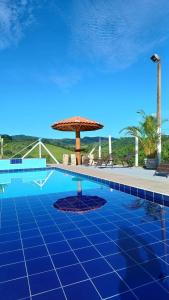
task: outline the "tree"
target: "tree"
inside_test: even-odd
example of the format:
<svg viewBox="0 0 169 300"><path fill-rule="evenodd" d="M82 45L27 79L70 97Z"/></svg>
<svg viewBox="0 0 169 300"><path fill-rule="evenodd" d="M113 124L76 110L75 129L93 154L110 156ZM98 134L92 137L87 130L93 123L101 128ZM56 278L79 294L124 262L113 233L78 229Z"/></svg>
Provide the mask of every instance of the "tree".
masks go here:
<svg viewBox="0 0 169 300"><path fill-rule="evenodd" d="M121 130L121 132L125 130L126 134L134 137L138 137L141 146L142 146L144 153L147 158L155 158L157 153L157 147L158 135L157 130L158 126L157 123L157 119L155 116L151 115L146 115L144 111L142 110L138 112L141 115L142 119L139 123L139 125L137 126L129 126Z"/></svg>

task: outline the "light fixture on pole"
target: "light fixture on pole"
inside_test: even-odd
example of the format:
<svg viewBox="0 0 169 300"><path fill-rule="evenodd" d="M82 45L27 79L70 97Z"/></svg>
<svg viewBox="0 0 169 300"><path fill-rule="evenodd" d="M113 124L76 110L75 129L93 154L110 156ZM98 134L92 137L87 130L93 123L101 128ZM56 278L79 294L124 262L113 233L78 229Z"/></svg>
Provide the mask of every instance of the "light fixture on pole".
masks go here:
<svg viewBox="0 0 169 300"><path fill-rule="evenodd" d="M151 57L151 60L156 63L157 63L157 131L158 135L157 150L157 164L159 165L161 161L161 62L160 58L157 54L153 54Z"/></svg>

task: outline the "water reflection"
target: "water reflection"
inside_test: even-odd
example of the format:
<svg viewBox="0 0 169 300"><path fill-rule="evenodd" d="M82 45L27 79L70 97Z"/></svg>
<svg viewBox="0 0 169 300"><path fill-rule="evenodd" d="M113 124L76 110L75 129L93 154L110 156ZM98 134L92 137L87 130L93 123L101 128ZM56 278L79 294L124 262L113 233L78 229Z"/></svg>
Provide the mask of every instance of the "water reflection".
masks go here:
<svg viewBox="0 0 169 300"><path fill-rule="evenodd" d="M160 204L138 198L135 198L128 204L124 206L130 210L140 210L144 211L144 215L140 216L140 223L147 223L146 228L148 229L140 235L135 234L137 233L132 232L131 228L124 231L129 235L129 239L133 239L138 242L145 247L141 247L135 246L132 252L132 257L138 262L142 264L142 267L145 267L145 270L149 272L153 277L163 283L167 278L169 276L168 261L167 262L168 256L167 233L166 218L166 207ZM147 258L146 262L142 261L141 256L144 250L147 254ZM161 238L157 241L156 234L156 230L161 229ZM120 229L119 231L119 247L123 248ZM155 224L153 232L152 227L151 228L150 233L148 232L149 224L151 225ZM149 240L151 236L154 238L153 242ZM128 277L127 269L126 271L126 277ZM150 253L153 254L153 257L150 256Z"/></svg>
<svg viewBox="0 0 169 300"><path fill-rule="evenodd" d="M76 195L68 196L62 198L58 200L54 203L54 207L59 210L64 211L70 212L83 213L100 208L105 205L107 201L104 199L100 197L92 195L84 195L82 189L82 185L83 179L76 177L75 177L71 180L77 183L77 193Z"/></svg>
<svg viewBox="0 0 169 300"><path fill-rule="evenodd" d="M48 181L50 177L51 177L54 172L54 170L52 170L44 177L46 178L35 180L33 180L34 183L42 189Z"/></svg>
<svg viewBox="0 0 169 300"><path fill-rule="evenodd" d="M0 184L0 193L4 193L6 188L8 185L6 184Z"/></svg>
<svg viewBox="0 0 169 300"><path fill-rule="evenodd" d="M135 232L132 228L125 229L127 228L120 228L117 242L120 249L120 253L119 255L123 257L124 262L122 268L118 273L127 284L132 288L143 285L153 280L153 279L158 280L161 285L167 285L168 271L168 264L159 257L157 256L156 249L153 244L149 243L148 239L144 238L144 235L140 235ZM126 244L132 244L132 249L126 251ZM119 286L119 293L122 293L123 289L120 281ZM124 240L123 230L128 234L128 238ZM125 294L121 294L119 299L126 299ZM131 265L131 260L133 261L133 265Z"/></svg>

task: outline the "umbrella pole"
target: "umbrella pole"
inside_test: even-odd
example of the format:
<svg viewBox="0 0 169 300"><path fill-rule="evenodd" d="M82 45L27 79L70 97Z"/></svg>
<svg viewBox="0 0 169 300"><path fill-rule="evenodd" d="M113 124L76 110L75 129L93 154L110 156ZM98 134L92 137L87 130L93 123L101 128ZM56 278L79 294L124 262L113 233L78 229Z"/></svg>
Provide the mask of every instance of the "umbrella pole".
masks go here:
<svg viewBox="0 0 169 300"><path fill-rule="evenodd" d="M81 164L81 160L80 147L80 131L78 131L80 130L76 131L76 159L77 165L80 165Z"/></svg>

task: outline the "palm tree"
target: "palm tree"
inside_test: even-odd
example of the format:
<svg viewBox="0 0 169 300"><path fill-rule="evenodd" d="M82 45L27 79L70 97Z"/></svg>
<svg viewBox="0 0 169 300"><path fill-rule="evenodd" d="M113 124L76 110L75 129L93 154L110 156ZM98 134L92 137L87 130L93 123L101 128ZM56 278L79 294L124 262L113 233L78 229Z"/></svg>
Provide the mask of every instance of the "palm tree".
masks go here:
<svg viewBox="0 0 169 300"><path fill-rule="evenodd" d="M139 126L129 126L121 130L121 132L125 130L126 134L134 137L138 137L141 146L142 146L144 153L147 158L155 158L157 153L157 147L158 135L157 130L158 126L157 123L157 119L155 116L151 115L146 115L144 111L142 110L137 112L141 115L142 119L139 123Z"/></svg>

